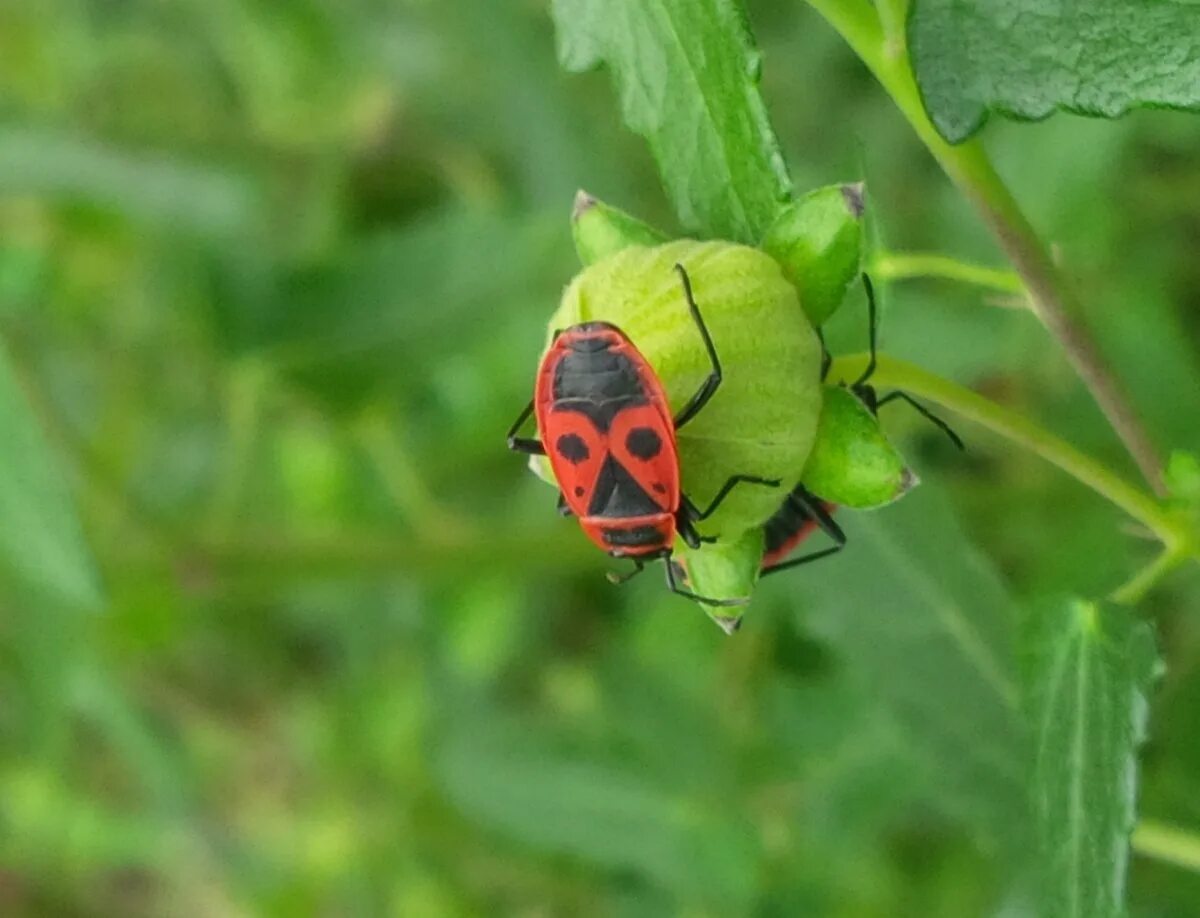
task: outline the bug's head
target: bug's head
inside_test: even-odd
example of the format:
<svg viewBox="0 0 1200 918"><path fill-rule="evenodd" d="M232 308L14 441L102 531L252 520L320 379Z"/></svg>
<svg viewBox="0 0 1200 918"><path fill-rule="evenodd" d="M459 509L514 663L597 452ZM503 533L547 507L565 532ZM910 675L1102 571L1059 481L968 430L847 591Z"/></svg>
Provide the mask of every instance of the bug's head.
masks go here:
<svg viewBox="0 0 1200 918"><path fill-rule="evenodd" d="M625 336L616 326L604 321L590 321L573 326L562 338L563 345L568 349L577 353L594 353L608 350L622 343Z"/></svg>

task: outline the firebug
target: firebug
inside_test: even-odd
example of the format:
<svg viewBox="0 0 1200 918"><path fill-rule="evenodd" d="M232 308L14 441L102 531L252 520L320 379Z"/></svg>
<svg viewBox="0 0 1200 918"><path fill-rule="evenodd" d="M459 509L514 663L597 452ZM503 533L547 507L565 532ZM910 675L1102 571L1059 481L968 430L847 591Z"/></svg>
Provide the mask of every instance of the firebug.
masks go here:
<svg viewBox="0 0 1200 918"><path fill-rule="evenodd" d="M533 398L509 429L507 440L510 450L546 456L560 488L559 511L576 516L587 538L613 557L630 558L636 567L629 574L609 577L618 583L641 571L646 561L670 558L677 533L692 549L704 542L694 525L712 515L736 485L748 483L777 488L781 481L748 474L731 475L702 510L682 491L676 433L698 415L718 391L723 379L719 357L694 296L687 271L676 263L684 300L708 355L711 372L679 412L673 416L657 372L618 326L602 321L588 321L557 331L539 366ZM722 600L700 596L678 584L672 564L665 564L667 585L672 592L713 606L740 605L744 599ZM535 415L539 436L531 439L517 434L531 414Z"/></svg>

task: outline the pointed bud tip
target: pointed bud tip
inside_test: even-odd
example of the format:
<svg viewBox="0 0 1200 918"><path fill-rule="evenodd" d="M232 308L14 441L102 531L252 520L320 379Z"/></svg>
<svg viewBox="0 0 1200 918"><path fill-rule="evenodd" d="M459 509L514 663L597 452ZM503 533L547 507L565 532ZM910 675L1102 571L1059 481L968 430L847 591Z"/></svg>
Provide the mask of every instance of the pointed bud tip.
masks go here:
<svg viewBox="0 0 1200 918"><path fill-rule="evenodd" d="M581 189L577 191L574 199L572 211L572 221L578 220L585 212L589 210L597 204L597 199L585 191Z"/></svg>
<svg viewBox="0 0 1200 918"><path fill-rule="evenodd" d="M900 486L896 495L901 496L914 488L921 483L918 475L910 469L905 467L902 472L900 478Z"/></svg>
<svg viewBox="0 0 1200 918"><path fill-rule="evenodd" d="M741 616L735 617L724 617L712 616L712 620L722 629L725 634L732 635L740 629L743 620Z"/></svg>
<svg viewBox="0 0 1200 918"><path fill-rule="evenodd" d="M841 191L848 210L856 219L861 219L865 210L865 182L858 182L841 186Z"/></svg>

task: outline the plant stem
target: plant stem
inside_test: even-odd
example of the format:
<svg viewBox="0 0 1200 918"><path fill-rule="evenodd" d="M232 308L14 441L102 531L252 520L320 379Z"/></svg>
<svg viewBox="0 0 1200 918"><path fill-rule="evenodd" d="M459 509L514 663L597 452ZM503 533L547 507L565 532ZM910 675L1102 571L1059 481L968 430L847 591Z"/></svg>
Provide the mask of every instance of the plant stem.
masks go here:
<svg viewBox="0 0 1200 918"><path fill-rule="evenodd" d="M1164 494L1159 457L1149 437L1088 331L1076 319L1080 305L1033 228L990 161L978 139L951 146L938 133L925 111L911 67L903 31L905 4L900 0L885 3L889 30L886 36L873 6L859 0L808 0L809 4L837 30L883 86L940 166L978 209L1025 284L1033 310L1059 344L1155 492Z"/></svg>
<svg viewBox="0 0 1200 918"><path fill-rule="evenodd" d="M438 502L424 482L413 460L390 420L379 409L365 413L356 426L356 433L365 453L374 466L385 489L406 521L420 531L440 533L448 537L462 537L470 533L472 527Z"/></svg>
<svg viewBox="0 0 1200 918"><path fill-rule="evenodd" d="M297 578L312 579L345 576L367 576L400 577L418 575L458 575L510 571L518 567L541 574L552 571L571 572L595 568L604 561L584 539L563 539L561 526L552 529L516 530L499 539L480 533L436 533L429 537L407 535L398 537L390 533L342 531L325 535L281 535L268 531L246 531L233 538L211 539L195 544L178 553L178 563L210 576L217 582L228 580L272 581ZM128 557L128 565L137 565L137 556Z"/></svg>
<svg viewBox="0 0 1200 918"><path fill-rule="evenodd" d="M1135 605L1165 576L1185 561L1189 554L1184 546L1178 545L1164 549L1152 562L1141 569L1123 585L1111 593L1109 597L1113 602L1129 605Z"/></svg>
<svg viewBox="0 0 1200 918"><path fill-rule="evenodd" d="M1131 843L1134 850L1139 854L1172 864L1200 874L1200 836L1193 832L1175 827L1151 821L1142 821L1137 826L1132 836Z"/></svg>
<svg viewBox="0 0 1200 918"><path fill-rule="evenodd" d="M1074 447L1018 414L988 400L964 387L907 363L879 354L872 383L881 388L897 388L945 407L1030 450L1065 471L1147 527L1169 549L1182 551L1189 543L1187 530L1151 496L1144 493ZM855 379L867 365L867 355L859 354L834 360L829 375L829 379Z"/></svg>
<svg viewBox="0 0 1200 918"><path fill-rule="evenodd" d="M957 281L1007 294L1022 294L1026 291L1019 275L1013 272L964 262L945 255L934 253L908 253L878 252L872 260L871 272L877 279L888 280L919 278L939 278Z"/></svg>

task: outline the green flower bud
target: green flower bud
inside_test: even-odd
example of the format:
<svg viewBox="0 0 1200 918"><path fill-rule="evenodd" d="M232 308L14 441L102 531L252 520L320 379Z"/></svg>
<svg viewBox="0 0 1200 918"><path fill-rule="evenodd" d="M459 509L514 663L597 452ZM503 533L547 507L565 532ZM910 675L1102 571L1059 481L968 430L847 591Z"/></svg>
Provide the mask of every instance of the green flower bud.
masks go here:
<svg viewBox="0 0 1200 918"><path fill-rule="evenodd" d="M777 263L757 249L730 243L681 240L650 248L629 247L585 269L573 280L548 325L549 333L589 320L603 320L621 327L659 375L673 412L679 412L710 374L710 361L689 310L675 263L683 264L690 277L695 297L710 332L723 370L723 383L708 405L677 434L683 491L703 509L731 476L742 474L780 480L780 487L740 483L709 519L697 525L702 534L729 539L763 524L798 480L814 440L822 397L820 343L800 307L794 288L785 280ZM550 480L548 465L543 459L534 465L539 474Z"/></svg>
<svg viewBox="0 0 1200 918"><path fill-rule="evenodd" d="M692 550L681 544L675 556L686 572L688 588L700 595L724 600L743 599L748 603L759 574L764 548L762 528L749 531L732 540L727 539ZM743 605L719 607L708 605L702 606L711 619L730 635L739 627L747 606Z"/></svg>
<svg viewBox="0 0 1200 918"><path fill-rule="evenodd" d="M816 439L800 480L812 494L834 504L861 509L881 506L896 500L918 483L917 477L907 467L902 457L886 438L876 418L850 390L839 386L826 386Z"/></svg>
<svg viewBox="0 0 1200 918"><path fill-rule="evenodd" d="M653 246L666 241L666 235L623 211L608 205L580 190L576 195L572 212L572 231L576 250L582 264L591 265L632 245Z"/></svg>
<svg viewBox="0 0 1200 918"><path fill-rule="evenodd" d="M778 262L799 293L801 305L814 326L821 326L839 307L849 286L860 274L862 219L864 205L862 184L821 187L808 193L783 209L767 231L760 246Z"/></svg>

